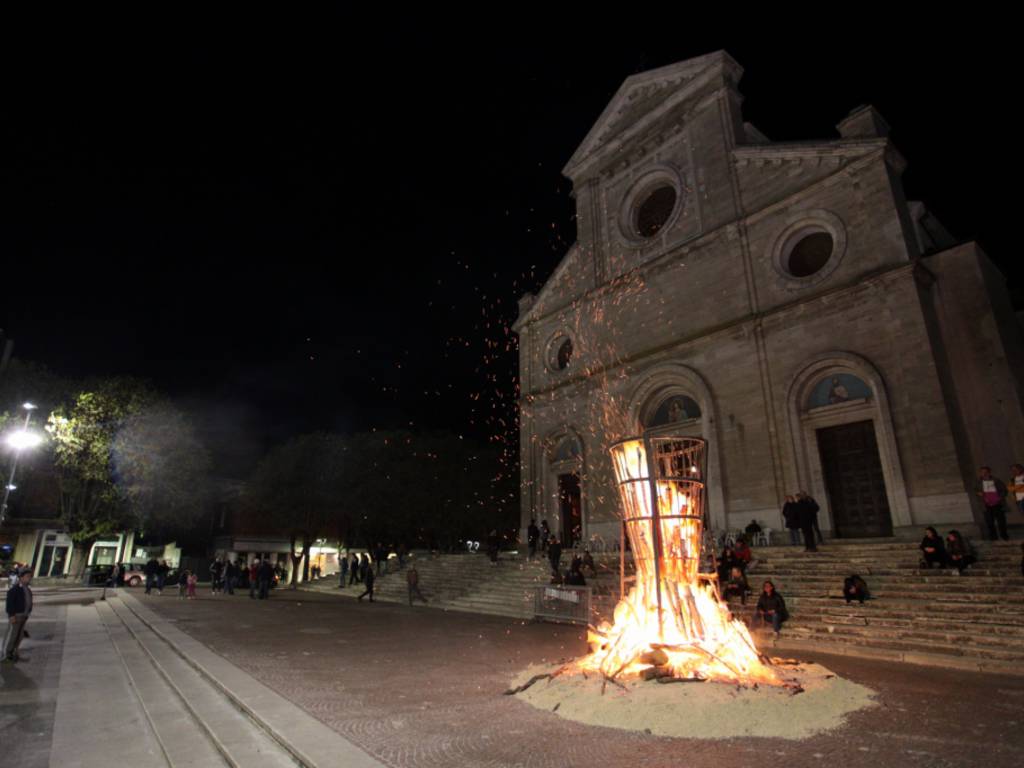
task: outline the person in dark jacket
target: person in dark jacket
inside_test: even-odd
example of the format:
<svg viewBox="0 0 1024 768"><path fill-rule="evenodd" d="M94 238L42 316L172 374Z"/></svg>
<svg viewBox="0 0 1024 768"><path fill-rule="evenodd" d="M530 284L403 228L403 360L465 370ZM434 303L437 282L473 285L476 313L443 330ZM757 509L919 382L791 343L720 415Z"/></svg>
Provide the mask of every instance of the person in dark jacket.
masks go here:
<svg viewBox="0 0 1024 768"><path fill-rule="evenodd" d="M360 583L365 583L367 578L367 573L372 570L369 555L368 553L362 553L360 562L359 573L359 579Z"/></svg>
<svg viewBox="0 0 1024 768"><path fill-rule="evenodd" d="M938 534L935 528L928 527L919 547L922 553L922 559L920 562L921 568L930 568L934 565L944 568L947 564L947 556L943 540Z"/></svg>
<svg viewBox="0 0 1024 768"><path fill-rule="evenodd" d="M369 602L374 602L374 595L373 597L375 576L373 568L368 568L367 571L364 582L365 590L362 594L357 597L360 602L364 596L369 596Z"/></svg>
<svg viewBox="0 0 1024 768"><path fill-rule="evenodd" d="M718 562L717 572L719 577L719 583L723 583L729 579L732 569L737 568L745 572L745 564L741 559L737 557L732 547L727 546L723 550Z"/></svg>
<svg viewBox="0 0 1024 768"><path fill-rule="evenodd" d="M763 590L757 602L754 619L755 626L771 623L776 637L780 634L782 622L788 618L788 614L783 597L775 589L772 581L768 580L763 583Z"/></svg>
<svg viewBox="0 0 1024 768"><path fill-rule="evenodd" d="M537 526L534 519L531 519L527 530L528 546L528 559L532 560L536 554L537 549L540 536L540 530Z"/></svg>
<svg viewBox="0 0 1024 768"><path fill-rule="evenodd" d="M341 556L339 559L339 588L345 588L348 574L349 561L347 556Z"/></svg>
<svg viewBox="0 0 1024 768"><path fill-rule="evenodd" d="M166 560L162 560L159 564L157 570L157 587L158 593L162 595L162 591L165 585L170 568Z"/></svg>
<svg viewBox="0 0 1024 768"><path fill-rule="evenodd" d="M25 627L32 610L33 598L30 584L32 577L32 569L23 566L17 573L17 580L13 586L8 589L6 596L6 614L8 618L4 647L4 660L14 662L19 660L18 650L23 637L27 635Z"/></svg>
<svg viewBox="0 0 1024 768"><path fill-rule="evenodd" d="M797 501L798 517L804 540L805 550L811 552L817 551L815 535L816 530L819 538L822 537L818 529L817 518L819 507L815 500L802 491L797 494Z"/></svg>
<svg viewBox="0 0 1024 768"><path fill-rule="evenodd" d="M269 561L265 559L261 564L258 569L257 575L259 587L259 599L263 600L268 599L271 586L275 578L275 570Z"/></svg>
<svg viewBox="0 0 1024 768"><path fill-rule="evenodd" d="M564 584L576 586L586 586L586 580L582 571L582 558L576 556L571 560L570 570L565 574Z"/></svg>
<svg viewBox="0 0 1024 768"><path fill-rule="evenodd" d="M349 586L359 581L360 563L360 559L357 553L352 553L352 560L350 566Z"/></svg>
<svg viewBox="0 0 1024 768"><path fill-rule="evenodd" d="M146 580L145 594L150 594L153 587L156 583L159 569L159 562L154 558L150 558L144 567L144 573Z"/></svg>
<svg viewBox="0 0 1024 768"><path fill-rule="evenodd" d="M488 555L492 565L496 566L498 563L498 557L500 546L498 532L493 528L487 537Z"/></svg>
<svg viewBox="0 0 1024 768"><path fill-rule="evenodd" d="M551 539L551 531L547 520L542 520L540 529L541 535L541 548L543 552L547 552Z"/></svg>
<svg viewBox="0 0 1024 768"><path fill-rule="evenodd" d="M848 577L844 580L844 587L843 589L845 602L849 604L856 598L862 605L869 595L866 582L858 575L855 574Z"/></svg>
<svg viewBox="0 0 1024 768"><path fill-rule="evenodd" d="M548 545L548 556L551 569L553 574L560 575L560 562L562 554L562 547L560 542L557 538L552 537Z"/></svg>
<svg viewBox="0 0 1024 768"><path fill-rule="evenodd" d="M790 535L791 544L797 547L800 543L800 526L799 508L793 495L787 495L782 509L782 513L784 524Z"/></svg>
<svg viewBox="0 0 1024 768"><path fill-rule="evenodd" d="M957 568L958 572L962 574L967 567L974 563L976 559L974 555L969 541L957 530L952 530L947 534L946 546L948 565Z"/></svg>

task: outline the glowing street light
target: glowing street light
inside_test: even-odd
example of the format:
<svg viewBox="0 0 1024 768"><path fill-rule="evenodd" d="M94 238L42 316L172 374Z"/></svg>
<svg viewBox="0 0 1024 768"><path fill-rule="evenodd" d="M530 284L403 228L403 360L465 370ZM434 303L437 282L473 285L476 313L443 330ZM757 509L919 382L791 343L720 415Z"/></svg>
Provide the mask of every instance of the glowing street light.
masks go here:
<svg viewBox="0 0 1024 768"><path fill-rule="evenodd" d="M39 445L43 440L42 436L37 433L23 429L7 434L6 441L9 446L20 452L21 450L33 448Z"/></svg>
<svg viewBox="0 0 1024 768"><path fill-rule="evenodd" d="M22 429L11 433L6 438L6 443L15 450L15 453L8 482L5 488L2 504L0 504L0 526L5 519L10 492L16 489L14 482L15 472L22 450L28 449L38 446L44 439L36 433L30 432L28 429L33 411L38 407L30 402L25 402L22 407L26 410L26 418Z"/></svg>

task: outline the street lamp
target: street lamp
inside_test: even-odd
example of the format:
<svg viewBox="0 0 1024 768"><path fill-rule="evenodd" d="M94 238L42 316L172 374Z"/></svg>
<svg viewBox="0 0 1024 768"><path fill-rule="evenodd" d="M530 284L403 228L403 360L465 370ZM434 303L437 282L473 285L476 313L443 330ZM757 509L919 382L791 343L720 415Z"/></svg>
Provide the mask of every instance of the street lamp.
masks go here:
<svg viewBox="0 0 1024 768"><path fill-rule="evenodd" d="M26 402L22 405L26 412L26 418L22 429L9 434L6 439L7 444L15 449L15 453L8 482L5 487L2 504L0 504L0 525L2 525L6 515L10 491L15 489L14 480L16 468L22 450L39 445L42 441L41 436L28 431L33 409L34 411L38 407L30 402Z"/></svg>

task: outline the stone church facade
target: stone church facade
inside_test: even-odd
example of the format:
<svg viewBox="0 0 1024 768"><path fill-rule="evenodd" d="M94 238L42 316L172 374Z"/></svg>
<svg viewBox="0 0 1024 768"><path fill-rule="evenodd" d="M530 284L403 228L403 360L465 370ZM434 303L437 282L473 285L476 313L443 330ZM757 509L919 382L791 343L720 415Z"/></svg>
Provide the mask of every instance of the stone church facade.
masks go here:
<svg viewBox="0 0 1024 768"><path fill-rule="evenodd" d="M741 117L740 66L723 51L627 78L562 172L573 182L579 238L540 292L521 298L519 319L522 527L546 518L557 535L618 537L618 501L608 453L610 443L645 430L704 436L708 441L709 516L715 530L743 528L752 518L779 531L784 495L805 489L819 501L825 534L853 538L917 533L926 524L978 532L980 510L972 488L978 465L989 465L1004 479L1011 463L1024 460L1024 414L1019 383L1024 347L1002 276L975 243L956 243L920 203L905 199L900 177L906 163L887 136L888 126L872 106L857 108L838 125L839 139L773 143Z"/></svg>

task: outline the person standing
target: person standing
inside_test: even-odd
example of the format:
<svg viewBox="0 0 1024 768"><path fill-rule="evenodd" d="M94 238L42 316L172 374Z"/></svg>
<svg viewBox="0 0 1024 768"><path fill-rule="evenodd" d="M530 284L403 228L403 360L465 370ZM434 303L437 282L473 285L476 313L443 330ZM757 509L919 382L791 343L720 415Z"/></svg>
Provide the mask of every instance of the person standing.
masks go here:
<svg viewBox="0 0 1024 768"><path fill-rule="evenodd" d="M413 598L416 597L426 604L428 601L423 595L419 588L419 576L414 562L410 561L409 568L407 572L408 602L411 607L413 604Z"/></svg>
<svg viewBox="0 0 1024 768"><path fill-rule="evenodd" d="M345 588L346 584L346 578L348 574L348 569L349 561L347 556L344 556L339 559L339 566L340 570L339 575L339 588Z"/></svg>
<svg viewBox="0 0 1024 768"><path fill-rule="evenodd" d="M536 554L537 549L540 536L540 530L535 523L535 519L531 519L527 530L528 546L528 560L532 561Z"/></svg>
<svg viewBox="0 0 1024 768"><path fill-rule="evenodd" d="M352 558L349 581L349 585L359 582L360 560L358 554L352 552Z"/></svg>
<svg viewBox="0 0 1024 768"><path fill-rule="evenodd" d="M258 570L259 595L259 599L263 600L268 599L272 581L275 579L274 569L268 560L264 560Z"/></svg>
<svg viewBox="0 0 1024 768"><path fill-rule="evenodd" d="M359 573L359 582L366 584L367 574L372 571L371 565L368 553L362 553L360 562Z"/></svg>
<svg viewBox="0 0 1024 768"><path fill-rule="evenodd" d="M116 588L118 585L120 570L119 565L115 563L112 567L110 574L107 585L110 588Z"/></svg>
<svg viewBox="0 0 1024 768"><path fill-rule="evenodd" d="M1010 470L1011 483L1007 489L1014 494L1014 500L1018 510L1024 514L1024 465L1018 464L1012 464Z"/></svg>
<svg viewBox="0 0 1024 768"><path fill-rule="evenodd" d="M230 595L234 595L234 589L238 581L239 567L237 561L233 561L229 560L226 567L226 583L227 593Z"/></svg>
<svg viewBox="0 0 1024 768"><path fill-rule="evenodd" d="M373 569L368 567L364 582L365 590L362 594L358 596L358 600L361 601L363 597L368 595L370 603L375 601L373 596L375 575Z"/></svg>
<svg viewBox="0 0 1024 768"><path fill-rule="evenodd" d="M17 581L8 591L6 597L6 613L8 617L8 624L4 647L4 659L11 662L19 661L18 651L21 641L25 634L25 626L32 611L32 605L33 599L30 584L32 577L32 569L23 566L17 573Z"/></svg>
<svg viewBox="0 0 1024 768"><path fill-rule="evenodd" d="M549 561L553 575L560 576L560 562L562 554L562 547L560 541L556 538L552 537L548 545L548 555Z"/></svg>
<svg viewBox="0 0 1024 768"><path fill-rule="evenodd" d="M805 551L810 552L816 552L817 548L815 542L815 529L817 513L817 504L808 496L802 492L797 493L797 504L800 526L804 539Z"/></svg>
<svg viewBox="0 0 1024 768"><path fill-rule="evenodd" d="M256 557L249 566L249 590L250 598L255 599L258 586L258 572L260 565L260 560Z"/></svg>
<svg viewBox="0 0 1024 768"><path fill-rule="evenodd" d="M166 560L162 560L158 566L157 571L157 586L158 594L162 595L162 591L166 582L167 575L170 569Z"/></svg>
<svg viewBox="0 0 1024 768"><path fill-rule="evenodd" d="M1005 501L1007 489L1003 481L992 475L990 467L984 466L979 468L979 479L976 485L976 493L983 503L984 507L984 518L990 539L995 540L997 536L1005 541L1009 540L1007 529Z"/></svg>
<svg viewBox="0 0 1024 768"><path fill-rule="evenodd" d="M547 552L551 539L551 531L547 520L542 520L540 531L541 543L541 548L542 552Z"/></svg>
<svg viewBox="0 0 1024 768"><path fill-rule="evenodd" d="M146 581L145 594L147 595L151 594L151 590L156 583L159 564L155 557L151 557L144 567L144 572Z"/></svg>
<svg viewBox="0 0 1024 768"><path fill-rule="evenodd" d="M796 499L793 495L787 495L782 510L782 514L785 527L789 532L791 545L796 546L800 544L800 526L799 508Z"/></svg>

